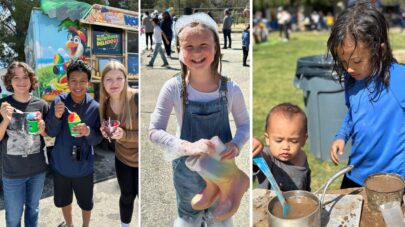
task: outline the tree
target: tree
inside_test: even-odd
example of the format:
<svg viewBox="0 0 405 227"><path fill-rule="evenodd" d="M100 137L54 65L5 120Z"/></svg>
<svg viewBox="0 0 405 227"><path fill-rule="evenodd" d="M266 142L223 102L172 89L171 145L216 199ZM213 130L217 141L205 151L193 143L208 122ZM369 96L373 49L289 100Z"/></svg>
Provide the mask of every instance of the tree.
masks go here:
<svg viewBox="0 0 405 227"><path fill-rule="evenodd" d="M9 0L0 1L0 26L1 30L0 41L0 58L3 62L2 61L3 66L7 66L10 62L17 59L21 61L25 61L24 52L24 45L26 33L28 29L28 25L30 16L31 9L35 6L39 7L39 0L17 0L13 1Z"/></svg>

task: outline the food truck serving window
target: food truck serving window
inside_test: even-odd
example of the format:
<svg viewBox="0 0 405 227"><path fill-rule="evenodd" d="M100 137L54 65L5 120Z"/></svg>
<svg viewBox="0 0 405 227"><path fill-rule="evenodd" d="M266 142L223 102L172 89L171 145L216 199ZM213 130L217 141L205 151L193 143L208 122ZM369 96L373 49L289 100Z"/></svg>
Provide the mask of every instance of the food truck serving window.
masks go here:
<svg viewBox="0 0 405 227"><path fill-rule="evenodd" d="M138 33L134 32L128 31L128 40L127 44L128 50L128 72L131 74L138 74Z"/></svg>
<svg viewBox="0 0 405 227"><path fill-rule="evenodd" d="M122 31L121 29L111 28L99 26L93 26L93 30L92 35L93 46L92 53L94 54L117 55L121 55L123 52Z"/></svg>

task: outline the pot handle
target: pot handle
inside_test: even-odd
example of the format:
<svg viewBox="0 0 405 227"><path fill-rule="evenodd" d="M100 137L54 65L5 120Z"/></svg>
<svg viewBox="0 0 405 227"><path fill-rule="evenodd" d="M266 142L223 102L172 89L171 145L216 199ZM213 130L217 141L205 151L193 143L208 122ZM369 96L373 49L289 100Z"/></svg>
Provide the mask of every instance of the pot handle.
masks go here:
<svg viewBox="0 0 405 227"><path fill-rule="evenodd" d="M323 188L324 189L323 192L320 202L320 203L323 208L324 198L326 191L331 183L335 180L340 176L348 172L353 169L354 165L349 165L345 167L344 167L337 172L329 179L327 183L317 190L314 194L316 193Z"/></svg>

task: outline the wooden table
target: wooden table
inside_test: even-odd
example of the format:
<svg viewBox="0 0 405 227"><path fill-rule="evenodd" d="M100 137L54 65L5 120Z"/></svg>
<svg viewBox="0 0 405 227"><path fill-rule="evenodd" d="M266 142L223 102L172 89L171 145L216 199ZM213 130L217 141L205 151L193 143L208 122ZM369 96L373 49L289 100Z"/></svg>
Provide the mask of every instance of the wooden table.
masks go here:
<svg viewBox="0 0 405 227"><path fill-rule="evenodd" d="M348 189L333 190L326 192L329 194L335 194L350 195L348 194L356 195L360 195L363 197L362 214L361 212L360 225L362 227L384 227L385 225L383 218L380 212L373 212L368 208L366 194L364 188L352 188ZM267 210L267 205L270 199L271 199L269 190L261 189L254 189L252 194L253 196L253 227L269 227L268 223ZM405 206L403 203L402 207L402 211L405 212Z"/></svg>

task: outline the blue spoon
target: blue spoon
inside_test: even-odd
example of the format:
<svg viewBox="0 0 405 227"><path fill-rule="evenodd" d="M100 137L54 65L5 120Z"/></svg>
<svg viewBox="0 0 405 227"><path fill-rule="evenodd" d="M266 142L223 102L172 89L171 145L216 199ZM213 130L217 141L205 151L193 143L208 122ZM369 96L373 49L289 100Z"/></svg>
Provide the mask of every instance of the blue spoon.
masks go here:
<svg viewBox="0 0 405 227"><path fill-rule="evenodd" d="M267 164L263 157L259 156L257 156L253 158L253 160L259 168L265 175L269 181L273 190L275 190L276 195L282 207L283 218L285 218L287 216L287 212L290 207L287 203L276 181Z"/></svg>

